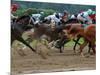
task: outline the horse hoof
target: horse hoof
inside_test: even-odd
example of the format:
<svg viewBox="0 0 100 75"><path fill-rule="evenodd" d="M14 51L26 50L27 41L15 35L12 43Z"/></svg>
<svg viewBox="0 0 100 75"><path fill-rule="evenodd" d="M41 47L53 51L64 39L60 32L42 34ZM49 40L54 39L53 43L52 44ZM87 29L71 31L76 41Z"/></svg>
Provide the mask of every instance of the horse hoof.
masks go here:
<svg viewBox="0 0 100 75"><path fill-rule="evenodd" d="M85 57L83 53L79 54L82 56L80 57Z"/></svg>
<svg viewBox="0 0 100 75"><path fill-rule="evenodd" d="M88 58L91 57L89 56L91 55L88 55L84 57Z"/></svg>
<svg viewBox="0 0 100 75"><path fill-rule="evenodd" d="M21 56L26 56L26 54L24 53L19 53L21 52L17 53Z"/></svg>
<svg viewBox="0 0 100 75"><path fill-rule="evenodd" d="M91 52L88 54L92 55L96 55L94 53Z"/></svg>
<svg viewBox="0 0 100 75"><path fill-rule="evenodd" d="M60 53L63 53L61 50Z"/></svg>
<svg viewBox="0 0 100 75"><path fill-rule="evenodd" d="M76 51L74 51L74 54L76 54Z"/></svg>
<svg viewBox="0 0 100 75"><path fill-rule="evenodd" d="M23 50L19 50L17 51L20 56L26 56L26 55Z"/></svg>

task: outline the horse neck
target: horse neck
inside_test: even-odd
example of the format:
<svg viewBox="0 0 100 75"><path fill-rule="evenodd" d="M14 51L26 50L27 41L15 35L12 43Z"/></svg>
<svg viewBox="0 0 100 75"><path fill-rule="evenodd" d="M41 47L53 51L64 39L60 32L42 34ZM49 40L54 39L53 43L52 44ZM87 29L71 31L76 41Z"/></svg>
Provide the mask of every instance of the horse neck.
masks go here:
<svg viewBox="0 0 100 75"><path fill-rule="evenodd" d="M80 27L76 26L78 27L74 26L76 27L72 26L68 31L68 33L77 35L84 36L84 29L81 27Z"/></svg>
<svg viewBox="0 0 100 75"><path fill-rule="evenodd" d="M24 15L25 16L20 16L20 17L16 19L16 23L25 25L29 24L30 18L30 16Z"/></svg>
<svg viewBox="0 0 100 75"><path fill-rule="evenodd" d="M84 33L84 28L80 28L78 31L80 36L81 34L83 37Z"/></svg>
<svg viewBox="0 0 100 75"><path fill-rule="evenodd" d="M80 28L82 29L79 29L80 33L84 33L84 28Z"/></svg>
<svg viewBox="0 0 100 75"><path fill-rule="evenodd" d="M13 28L14 26L14 29L20 32L21 35L24 31L25 31L23 25L24 24L14 23Z"/></svg>

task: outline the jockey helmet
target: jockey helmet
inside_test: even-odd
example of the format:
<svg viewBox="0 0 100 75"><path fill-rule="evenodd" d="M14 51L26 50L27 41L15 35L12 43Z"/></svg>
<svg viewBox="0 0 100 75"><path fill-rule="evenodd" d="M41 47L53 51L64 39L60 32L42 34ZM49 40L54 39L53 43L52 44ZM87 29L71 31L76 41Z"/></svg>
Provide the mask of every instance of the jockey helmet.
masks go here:
<svg viewBox="0 0 100 75"><path fill-rule="evenodd" d="M11 10L12 12L16 12L18 8L18 5L16 4L12 4L11 6Z"/></svg>
<svg viewBox="0 0 100 75"><path fill-rule="evenodd" d="M89 8L87 12L90 16L91 15L93 11L90 9Z"/></svg>
<svg viewBox="0 0 100 75"><path fill-rule="evenodd" d="M68 11L64 10L64 14L68 14Z"/></svg>

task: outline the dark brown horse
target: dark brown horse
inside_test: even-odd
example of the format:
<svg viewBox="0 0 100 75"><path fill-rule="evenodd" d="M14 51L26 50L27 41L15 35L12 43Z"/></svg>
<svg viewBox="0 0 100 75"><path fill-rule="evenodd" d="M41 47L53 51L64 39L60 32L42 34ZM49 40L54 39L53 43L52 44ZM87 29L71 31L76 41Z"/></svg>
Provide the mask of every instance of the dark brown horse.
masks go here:
<svg viewBox="0 0 100 75"><path fill-rule="evenodd" d="M33 28L29 26L28 26L30 18L29 16L22 16L18 18L18 20L17 18L15 22L11 23L11 46L14 40L17 40L21 42L27 46L34 52L35 52L35 48L34 50L22 37L23 32L28 30L29 29Z"/></svg>
<svg viewBox="0 0 100 75"><path fill-rule="evenodd" d="M70 29L71 26L68 25L79 24L81 24L83 22L77 19L69 19L69 20L61 24L64 24L64 26L62 30L65 28L66 28L67 25L67 29ZM63 31L61 35L62 35L62 36L59 41L59 45L63 46L68 42L71 40L69 39L63 35ZM75 39L72 40L76 43L75 44L73 48L74 52L78 43L78 45L80 45L79 41L81 37L79 35L78 37L75 41ZM67 39L67 40L66 41L66 39ZM61 52L62 52L62 51L61 50Z"/></svg>
<svg viewBox="0 0 100 75"><path fill-rule="evenodd" d="M30 34L28 35L33 37L31 39L33 38L34 39L41 39L39 38L43 35L45 35L49 38L47 38L48 42L57 41L55 40L61 39L59 43L59 46L55 46L60 49L60 53L62 53L62 49L64 46L64 44L70 41L68 38L64 37L63 38L62 31L66 26L64 25L60 25L59 27L55 27L57 26L53 23L48 24L44 23L40 23L42 24L35 25L34 28L34 34L33 32ZM78 23L80 22L76 19L71 19L66 22L68 24L74 23ZM80 45L80 43L79 43L75 40L73 41L77 42L74 44L79 44ZM32 21L29 22L32 23ZM60 37L59 35L60 33ZM58 43L57 42L57 44L58 44ZM75 46L76 48L76 45Z"/></svg>
<svg viewBox="0 0 100 75"><path fill-rule="evenodd" d="M91 48L92 48L94 55L95 53L95 42L96 34L95 25L93 24L89 25L85 28L81 28L83 27L79 24L80 25L75 24L77 25L68 25L65 29L64 31L66 32L67 29L67 33L71 39L73 36L73 38L79 36L83 37L84 39L84 43L80 45L80 52L82 56L83 54L83 52L82 51L85 46L89 43Z"/></svg>
<svg viewBox="0 0 100 75"><path fill-rule="evenodd" d="M42 23L34 26L34 32L33 32L30 34L28 35L32 37L31 39L35 39L39 40L43 35L46 35L48 37L46 38L48 42L49 43L53 41L55 41L59 39L59 33L63 31L62 30L64 26L60 26L59 28L57 27L56 26L54 22L53 23L51 22L50 24ZM60 53L62 51L60 46L59 50L60 48Z"/></svg>

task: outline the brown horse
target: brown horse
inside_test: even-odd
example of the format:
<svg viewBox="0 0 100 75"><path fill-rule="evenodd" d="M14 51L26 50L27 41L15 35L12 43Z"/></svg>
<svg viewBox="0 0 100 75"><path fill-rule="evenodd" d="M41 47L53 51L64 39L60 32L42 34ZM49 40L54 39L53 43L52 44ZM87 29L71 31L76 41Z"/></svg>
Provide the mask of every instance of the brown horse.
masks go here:
<svg viewBox="0 0 100 75"><path fill-rule="evenodd" d="M93 24L89 25L85 28L82 28L81 24L77 24L79 25L76 24L74 25L67 25L65 29L64 30L65 33L67 30L67 36L71 37L69 38L73 38L79 36L80 36L84 38L84 43L80 45L80 52L82 56L83 54L83 52L82 51L85 46L89 43L92 49L94 54L95 54L95 42L96 34L95 25Z"/></svg>
<svg viewBox="0 0 100 75"><path fill-rule="evenodd" d="M21 42L27 46L34 52L35 52L35 48L34 50L22 37L23 32L28 30L29 29L33 28L29 26L28 26L30 18L29 16L24 16L26 15L22 16L17 19L16 20L15 22L11 23L11 46L14 40L17 40Z"/></svg>
<svg viewBox="0 0 100 75"><path fill-rule="evenodd" d="M31 39L41 39L39 38L43 35L45 35L49 38L47 38L48 42L49 42L55 41L59 39L61 40L56 43L58 45L56 47L60 49L60 53L62 53L62 50L64 46L64 44L70 41L69 39L65 37L63 39L62 31L66 26L65 25L61 25L58 27L57 28L54 22L54 21L51 20L50 24L43 23L37 24L39 25L34 25L34 33L32 32L30 32L29 36L33 37L28 39L27 40L27 41ZM74 23L78 23L80 22L76 19L71 19L66 22L67 24ZM75 40L74 41L76 42L74 48L75 50L76 44L80 44L79 45L81 44L77 42L79 41ZM32 21L29 22L32 23ZM60 37L59 35L60 33ZM58 42L59 42L59 43L58 44Z"/></svg>
<svg viewBox="0 0 100 75"><path fill-rule="evenodd" d="M64 26L59 26L61 27L57 28L54 21L52 19L50 24L42 23L39 24L34 26L34 32L30 32L29 36L32 37L29 39L35 39L39 40L43 35L46 35L46 40L48 41L49 45L50 43L59 39L59 33L62 31L63 27ZM61 47L58 49L60 49L60 53L62 53ZM52 44L53 46L53 43Z"/></svg>

